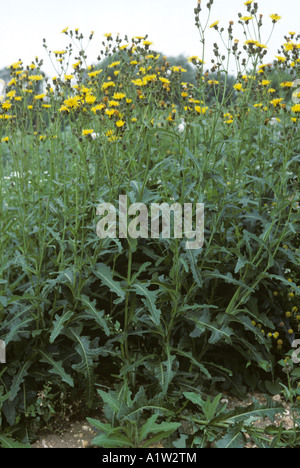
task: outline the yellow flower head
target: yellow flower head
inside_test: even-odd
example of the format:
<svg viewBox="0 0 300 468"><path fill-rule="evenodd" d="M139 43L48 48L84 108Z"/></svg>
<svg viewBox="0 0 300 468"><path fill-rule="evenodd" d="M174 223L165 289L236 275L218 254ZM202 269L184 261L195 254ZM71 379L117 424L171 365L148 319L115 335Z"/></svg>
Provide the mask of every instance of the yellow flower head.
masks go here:
<svg viewBox="0 0 300 468"><path fill-rule="evenodd" d="M291 108L294 113L300 113L300 104L297 104Z"/></svg>
<svg viewBox="0 0 300 468"><path fill-rule="evenodd" d="M282 17L277 14L273 14L271 16L270 14L270 18L274 21L272 22L276 22L279 21Z"/></svg>
<svg viewBox="0 0 300 468"><path fill-rule="evenodd" d="M146 40L144 40L143 43L144 46L148 46L148 47L152 45L153 43L153 42Z"/></svg>
<svg viewBox="0 0 300 468"><path fill-rule="evenodd" d="M94 131L93 129L83 129L82 131L82 135L85 136L91 135Z"/></svg>
<svg viewBox="0 0 300 468"><path fill-rule="evenodd" d="M45 96L46 98L46 93L42 93L42 94L34 96L34 99L37 100L42 100Z"/></svg>
<svg viewBox="0 0 300 468"><path fill-rule="evenodd" d="M218 21L216 21L210 25L210 28L217 28L218 25L220 21L219 19Z"/></svg>
<svg viewBox="0 0 300 468"><path fill-rule="evenodd" d="M239 83L234 85L234 89L238 91L242 91L243 90L243 86L242 83Z"/></svg>
<svg viewBox="0 0 300 468"><path fill-rule="evenodd" d="M240 18L241 20L247 22L253 19L255 17L251 16L244 16Z"/></svg>

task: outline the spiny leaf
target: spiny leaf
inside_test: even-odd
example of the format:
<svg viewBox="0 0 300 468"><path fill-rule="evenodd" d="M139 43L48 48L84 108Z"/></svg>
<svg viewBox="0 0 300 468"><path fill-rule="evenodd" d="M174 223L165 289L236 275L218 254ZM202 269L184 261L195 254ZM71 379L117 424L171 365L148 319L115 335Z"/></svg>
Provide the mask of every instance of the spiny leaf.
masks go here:
<svg viewBox="0 0 300 468"><path fill-rule="evenodd" d="M44 358L39 361L48 364L52 367L49 371L49 373L54 374L60 376L62 380L72 387L74 386L74 382L71 376L65 372L65 371L62 365L62 361L55 361L52 357L52 356L48 354L41 350L40 349L40 353L43 357Z"/></svg>
<svg viewBox="0 0 300 468"><path fill-rule="evenodd" d="M113 273L111 269L106 265L102 263L97 263L96 265L96 269L93 270L93 272L100 280L101 278L101 282L109 288L111 292L115 293L120 299L115 301L115 304L119 304L121 302L125 300L125 292L122 288L119 282L113 279Z"/></svg>
<svg viewBox="0 0 300 468"><path fill-rule="evenodd" d="M104 314L104 310L98 311L95 306L96 302L95 300L91 302L87 296L83 295L81 295L80 299L83 304L85 307L86 316L90 317L91 318L96 321L96 322L100 327L100 328L104 330L106 335L110 337L110 331L104 318L103 319Z"/></svg>
<svg viewBox="0 0 300 468"><path fill-rule="evenodd" d="M215 444L216 448L227 449L232 448L230 449L239 448L244 448L245 441L243 435L241 431L243 424L240 424L233 427L230 427L227 432L223 437L223 438L216 442Z"/></svg>
<svg viewBox="0 0 300 468"><path fill-rule="evenodd" d="M13 378L10 390L10 395L9 400L12 401L17 395L21 385L24 380L24 377L28 374L27 371L29 368L31 364L31 363L28 359L21 367L18 372Z"/></svg>
<svg viewBox="0 0 300 468"><path fill-rule="evenodd" d="M111 409L114 413L118 413L118 412L120 408L120 403L117 399L112 396L111 392L105 392L99 389L98 392L102 399Z"/></svg>
<svg viewBox="0 0 300 468"><path fill-rule="evenodd" d="M157 299L157 296L159 292L159 290L154 291L150 291L149 289L150 283L147 283L143 284L138 282L132 286L135 291L138 295L143 296L146 298L141 300L143 301L143 302L149 310L152 321L157 325L159 325L160 321L160 317L161 311L157 308L155 303Z"/></svg>
<svg viewBox="0 0 300 468"><path fill-rule="evenodd" d="M50 343L53 343L59 334L60 334L64 327L64 323L66 322L72 317L73 313L72 311L67 311L66 313L61 316L57 315L55 316L55 320L53 323L54 326L49 339Z"/></svg>
<svg viewBox="0 0 300 468"><path fill-rule="evenodd" d="M94 362L103 351L101 348L91 348L92 344L89 337L85 336L80 336L79 332L74 329L70 329L65 332L65 334L78 344L75 349L80 358L80 362L72 365L72 368L78 372L84 375L85 379L87 404L90 406L92 404L94 392L94 383L95 379L94 372L95 362Z"/></svg>

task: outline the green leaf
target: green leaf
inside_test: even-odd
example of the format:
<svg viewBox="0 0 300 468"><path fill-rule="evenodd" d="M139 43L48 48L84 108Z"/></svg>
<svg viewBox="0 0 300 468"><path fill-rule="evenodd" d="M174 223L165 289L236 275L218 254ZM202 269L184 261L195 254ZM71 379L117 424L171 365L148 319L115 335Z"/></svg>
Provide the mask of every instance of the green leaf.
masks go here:
<svg viewBox="0 0 300 468"><path fill-rule="evenodd" d="M92 440L92 444L93 444L101 448L133 448L134 446L132 440L128 437L116 432L116 433L108 435L106 434L102 434L96 437Z"/></svg>
<svg viewBox="0 0 300 468"><path fill-rule="evenodd" d="M9 400L12 402L17 395L19 391L20 387L24 380L24 376L28 375L27 369L28 370L31 364L31 361L27 360L21 367L18 372L13 378L12 383L10 389L10 395Z"/></svg>
<svg viewBox="0 0 300 468"><path fill-rule="evenodd" d="M101 397L105 403L107 403L111 409L114 413L118 413L120 409L120 401L113 397L111 393L112 392L105 392L99 389L98 392Z"/></svg>
<svg viewBox="0 0 300 468"><path fill-rule="evenodd" d="M227 432L223 437L223 438L216 442L215 444L216 448L227 449L245 448L244 447L245 441L243 435L241 431L243 424L239 424L237 425L229 428Z"/></svg>
<svg viewBox="0 0 300 468"><path fill-rule="evenodd" d="M146 306L150 313L151 320L157 325L161 324L160 323L160 319L161 311L157 308L155 303L157 299L157 296L159 292L159 290L151 291L148 289L150 285L150 283L140 284L142 283L137 283L132 286L132 287L138 295L142 296L146 299L142 299L143 302Z"/></svg>
<svg viewBox="0 0 300 468"><path fill-rule="evenodd" d="M51 342L49 343L53 343L57 337L61 332L64 328L64 323L66 322L72 317L73 313L72 311L67 311L66 313L61 316L57 315L55 316L55 320L53 323L53 329L51 333L49 341Z"/></svg>
<svg viewBox="0 0 300 468"><path fill-rule="evenodd" d="M145 440L148 435L148 434L152 432L152 428L153 428L158 417L158 414L153 414L142 427L139 433L139 441Z"/></svg>
<svg viewBox="0 0 300 468"><path fill-rule="evenodd" d="M125 300L125 292L122 288L120 284L120 282L115 281L113 278L113 273L111 269L106 265L102 263L97 263L96 265L96 269L93 270L93 273L100 279L103 284L107 286L110 290L112 292L117 295L120 299L115 301L114 300L115 304L119 304L121 302Z"/></svg>
<svg viewBox="0 0 300 468"><path fill-rule="evenodd" d="M103 310L99 311L97 310L95 306L96 302L96 300L95 300L91 302L87 296L83 295L81 295L80 299L83 305L85 306L86 316L93 319L104 331L107 336L110 336L110 331L104 318L103 317L105 312Z"/></svg>
<svg viewBox="0 0 300 468"><path fill-rule="evenodd" d="M86 397L88 406L91 406L93 400L94 392L94 385L95 381L94 368L96 365L95 361L103 351L101 348L93 348L89 336L80 336L80 332L74 329L69 329L64 333L73 340L77 345L74 350L78 353L80 360L77 364L73 364L72 368L84 376L84 381L86 388Z"/></svg>
<svg viewBox="0 0 300 468"><path fill-rule="evenodd" d="M162 439L170 437L181 425L181 423L170 423L164 422L160 424L155 424L154 428L152 425L152 427L151 434L157 434L151 437L151 436L142 444L143 448L149 447L152 444L159 441L159 443Z"/></svg>
<svg viewBox="0 0 300 468"><path fill-rule="evenodd" d="M72 387L74 387L74 382L71 376L65 372L65 371L62 365L62 361L55 361L52 357L52 356L48 354L41 350L40 349L40 353L43 357L44 358L39 361L48 364L52 367L49 371L49 373L54 374L60 376L62 380Z"/></svg>
<svg viewBox="0 0 300 468"><path fill-rule="evenodd" d="M202 373L204 373L210 380L212 377L211 375L205 366L196 360L193 356L191 352L186 352L179 349L173 349L174 352L179 355L187 358L193 363L195 367L199 368Z"/></svg>
<svg viewBox="0 0 300 468"><path fill-rule="evenodd" d="M28 444L23 444L18 442L11 438L1 435L0 436L0 446L3 448L30 448L32 447Z"/></svg>

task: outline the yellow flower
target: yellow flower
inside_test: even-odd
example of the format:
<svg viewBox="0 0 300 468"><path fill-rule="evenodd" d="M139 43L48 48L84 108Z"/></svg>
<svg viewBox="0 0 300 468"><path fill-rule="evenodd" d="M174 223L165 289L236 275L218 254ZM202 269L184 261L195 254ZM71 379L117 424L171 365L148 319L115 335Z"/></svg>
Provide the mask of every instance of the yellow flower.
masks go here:
<svg viewBox="0 0 300 468"><path fill-rule="evenodd" d="M42 94L34 96L34 99L37 100L42 100L45 96L46 98L46 93L42 93Z"/></svg>
<svg viewBox="0 0 300 468"><path fill-rule="evenodd" d="M66 106L64 105L60 107L59 111L62 112L69 112L69 108ZM28 108L30 107L29 105Z"/></svg>
<svg viewBox="0 0 300 468"><path fill-rule="evenodd" d="M166 79L168 78L159 77L159 79L162 83L166 84L170 84L170 80Z"/></svg>
<svg viewBox="0 0 300 468"><path fill-rule="evenodd" d="M189 63L196 62L198 62L202 64L205 64L205 62L204 62L197 56L190 56L192 57L188 57L188 59L187 59Z"/></svg>
<svg viewBox="0 0 300 468"><path fill-rule="evenodd" d="M217 28L218 25L220 21L219 19L218 21L216 21L210 25L210 28Z"/></svg>
<svg viewBox="0 0 300 468"><path fill-rule="evenodd" d="M67 32L69 28L70 27L68 27L64 28L61 32L62 33L67 33Z"/></svg>
<svg viewBox="0 0 300 468"><path fill-rule="evenodd" d="M137 80L132 80L132 83L137 86L144 86L145 84L142 79L135 79Z"/></svg>
<svg viewBox="0 0 300 468"><path fill-rule="evenodd" d="M116 122L117 127L121 128L122 127L125 125L125 121L119 120Z"/></svg>
<svg viewBox="0 0 300 468"><path fill-rule="evenodd" d="M114 131L112 130L110 130L106 132L106 135L108 139L108 141L112 142L116 142L116 141L120 140L120 137L116 136Z"/></svg>
<svg viewBox="0 0 300 468"><path fill-rule="evenodd" d="M73 97L67 97L69 98L65 100L64 103L67 108L75 109L80 105L81 101L81 100L79 96L75 96Z"/></svg>
<svg viewBox="0 0 300 468"><path fill-rule="evenodd" d="M109 101L109 107L116 107L120 105L121 104L117 101L113 100L111 101Z"/></svg>
<svg viewBox="0 0 300 468"><path fill-rule="evenodd" d="M110 87L115 87L115 83L111 81L109 82L104 82L102 85L102 90L105 90L109 88Z"/></svg>
<svg viewBox="0 0 300 468"><path fill-rule="evenodd" d="M105 36L103 37L109 38L113 35L111 33L107 33L103 35Z"/></svg>
<svg viewBox="0 0 300 468"><path fill-rule="evenodd" d="M106 109L105 114L106 112L106 116L107 114L111 119L112 115L114 115L115 111L115 110L116 109Z"/></svg>
<svg viewBox="0 0 300 468"><path fill-rule="evenodd" d="M74 77L74 75L65 75L64 77L66 81L71 81Z"/></svg>
<svg viewBox="0 0 300 468"><path fill-rule="evenodd" d="M268 80L263 80L261 84L263 85L261 86L266 86L270 84L271 82Z"/></svg>
<svg viewBox="0 0 300 468"><path fill-rule="evenodd" d="M14 78L6 85L9 87L15 85L16 85L16 79Z"/></svg>
<svg viewBox="0 0 300 468"><path fill-rule="evenodd" d="M291 108L294 113L300 113L300 104L297 104Z"/></svg>
<svg viewBox="0 0 300 468"><path fill-rule="evenodd" d="M118 93L114 93L113 98L113 99L117 100L121 100L126 97L126 94L125 93L117 92Z"/></svg>
<svg viewBox="0 0 300 468"><path fill-rule="evenodd" d="M103 71L102 69L100 70L96 70L92 72L88 73L88 76L91 78L95 77Z"/></svg>
<svg viewBox="0 0 300 468"><path fill-rule="evenodd" d="M15 97L16 93L16 91L14 90L11 91L6 94L7 99L8 98L12 98Z"/></svg>
<svg viewBox="0 0 300 468"><path fill-rule="evenodd" d="M290 82L286 81L280 84L280 86L284 88L285 87L293 87L293 82Z"/></svg>
<svg viewBox="0 0 300 468"><path fill-rule="evenodd" d="M112 68L117 66L122 62L119 61L118 61L111 63L108 67L108 68Z"/></svg>
<svg viewBox="0 0 300 468"><path fill-rule="evenodd" d="M67 53L67 51L65 50L57 50L52 52L56 55L57 55L61 56Z"/></svg>
<svg viewBox="0 0 300 468"><path fill-rule="evenodd" d="M95 115L98 110L100 111L105 108L105 105L103 104L99 104L91 108L91 109L93 113L94 111Z"/></svg>
<svg viewBox="0 0 300 468"><path fill-rule="evenodd" d="M196 105L195 110L198 114L205 114L207 111L208 107L205 107L197 106Z"/></svg>
<svg viewBox="0 0 300 468"><path fill-rule="evenodd" d="M266 49L269 48L265 45L259 42L256 42L256 46L262 49Z"/></svg>
<svg viewBox="0 0 300 468"><path fill-rule="evenodd" d="M243 89L243 87L242 83L237 83L239 84L236 84L233 86L235 90L240 91L244 90Z"/></svg>
<svg viewBox="0 0 300 468"><path fill-rule="evenodd" d="M1 140L1 142L8 142L9 141L9 137L3 137Z"/></svg>
<svg viewBox="0 0 300 468"><path fill-rule="evenodd" d="M271 101L269 102L275 107L277 107L283 100L283 98L277 98L279 99L274 99Z"/></svg>
<svg viewBox="0 0 300 468"><path fill-rule="evenodd" d="M285 62L287 60L286 57L279 56L275 56L279 62Z"/></svg>
<svg viewBox="0 0 300 468"><path fill-rule="evenodd" d="M39 81L43 80L44 77L41 75L31 75L30 77L30 81Z"/></svg>
<svg viewBox="0 0 300 468"><path fill-rule="evenodd" d="M94 131L93 129L83 129L82 131L82 135L85 136L91 135Z"/></svg>
<svg viewBox="0 0 300 468"><path fill-rule="evenodd" d="M271 17L270 18L275 22L279 21L282 17L277 14L273 14L269 16Z"/></svg>
<svg viewBox="0 0 300 468"><path fill-rule="evenodd" d="M6 68L11 68L16 69L20 68L20 67L22 63L22 61L17 61L19 62L16 62L12 64L8 67Z"/></svg>
<svg viewBox="0 0 300 468"><path fill-rule="evenodd" d="M2 108L5 110L9 110L11 108L12 104L8 101L7 101L2 104Z"/></svg>
<svg viewBox="0 0 300 468"><path fill-rule="evenodd" d="M90 94L87 94L85 98L85 102L88 104L94 104L97 98L95 98L97 97Z"/></svg>
<svg viewBox="0 0 300 468"><path fill-rule="evenodd" d="M287 42L289 43L285 43L284 46L285 50L288 51L292 51L295 47L296 49L296 44L295 44L291 42Z"/></svg>
<svg viewBox="0 0 300 468"><path fill-rule="evenodd" d="M253 19L255 17L251 16L243 16L245 17L241 17L240 19L246 22L247 22Z"/></svg>
<svg viewBox="0 0 300 468"><path fill-rule="evenodd" d="M144 46L150 46L154 43L153 42L146 40L144 40L143 43Z"/></svg>

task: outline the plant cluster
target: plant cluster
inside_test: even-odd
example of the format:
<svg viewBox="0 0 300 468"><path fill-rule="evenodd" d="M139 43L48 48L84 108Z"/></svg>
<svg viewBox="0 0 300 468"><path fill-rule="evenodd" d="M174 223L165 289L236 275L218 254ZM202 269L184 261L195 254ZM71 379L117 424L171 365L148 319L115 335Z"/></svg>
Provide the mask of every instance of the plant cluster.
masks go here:
<svg viewBox="0 0 300 468"><path fill-rule="evenodd" d="M65 49L52 51L43 43L57 71L52 80L42 72L42 61L37 58L26 68L20 60L9 67L11 77L0 99L0 215L1 231L0 254L0 337L6 342L7 364L0 369L1 445L13 446L11 436L29 442L33 419L48 423L63 408L60 389L74 400L83 398L87 408L98 404L96 385L104 407L106 423L91 421L101 432L95 443L105 447L144 446L166 437L174 447L241 446L247 433L261 446L299 445L297 406L294 414L295 432L270 427L268 435L253 427L253 421L263 416L274 417L281 409L271 403L263 409L254 402L250 409L229 412L220 401L224 391L241 397L249 391L269 392L274 388L286 391L295 406L300 391L291 389L300 373L285 373L283 364L300 332L299 131L300 98L297 79L300 65L300 38L292 30L286 37L280 53L270 64L264 62L267 45L262 42L263 22L256 3L246 1L246 14L238 16L245 35L244 45L234 39L233 22L227 27L227 40L221 22L211 20L213 0L207 4L208 19L202 20L201 1L194 11L203 53L187 58L195 71L195 84L185 81L186 68L172 64L154 49L148 37L123 38L105 34L97 65L88 65L86 50L95 33L91 33L86 44L79 29L62 31L71 42ZM127 194L130 203L205 203L205 245L199 250L186 250L184 239L118 239L98 239L96 231L98 203L116 203L120 194ZM205 30L214 29L222 43L215 45L211 69L205 62ZM237 70L235 82L229 87L229 60L236 60ZM275 13L271 17L272 29L281 18ZM208 395L214 393L217 397L211 401Z"/></svg>

